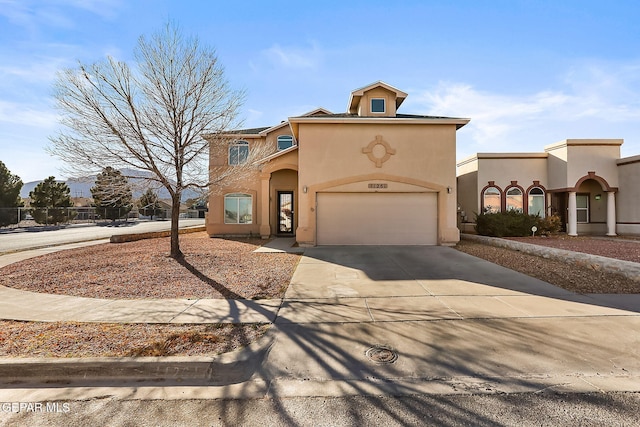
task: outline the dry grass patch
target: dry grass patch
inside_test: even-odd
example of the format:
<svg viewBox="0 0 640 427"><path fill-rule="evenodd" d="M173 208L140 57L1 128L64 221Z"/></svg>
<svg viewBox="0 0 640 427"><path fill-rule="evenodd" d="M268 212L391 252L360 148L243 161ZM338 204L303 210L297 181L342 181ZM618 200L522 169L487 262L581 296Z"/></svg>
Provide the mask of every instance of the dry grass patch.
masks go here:
<svg viewBox="0 0 640 427"><path fill-rule="evenodd" d="M210 356L235 350L248 345L263 335L268 329L270 325L256 324L234 325L226 324L206 325L113 324L62 322L34 322L0 321L0 357L53 357L60 358L83 357L177 356Z"/></svg>

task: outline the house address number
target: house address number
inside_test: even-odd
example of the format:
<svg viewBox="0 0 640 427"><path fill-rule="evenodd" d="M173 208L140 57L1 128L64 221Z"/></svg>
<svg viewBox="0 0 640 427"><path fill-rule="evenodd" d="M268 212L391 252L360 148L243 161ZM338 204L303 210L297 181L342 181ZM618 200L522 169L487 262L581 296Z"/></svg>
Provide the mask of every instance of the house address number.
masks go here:
<svg viewBox="0 0 640 427"><path fill-rule="evenodd" d="M384 183L369 183L368 186L369 189L384 189L388 188L388 184Z"/></svg>

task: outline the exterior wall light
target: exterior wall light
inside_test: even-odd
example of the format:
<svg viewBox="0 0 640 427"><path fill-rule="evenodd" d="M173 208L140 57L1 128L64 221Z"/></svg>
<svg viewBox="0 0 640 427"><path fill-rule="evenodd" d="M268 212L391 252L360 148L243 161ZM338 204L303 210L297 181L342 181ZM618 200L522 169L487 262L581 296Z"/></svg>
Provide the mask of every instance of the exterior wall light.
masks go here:
<svg viewBox="0 0 640 427"><path fill-rule="evenodd" d="M452 187L448 186L447 189L447 193L450 194L452 193Z"/></svg>
<svg viewBox="0 0 640 427"><path fill-rule="evenodd" d="M601 194L597 194L596 196L595 194L595 200L600 200L601 198Z"/></svg>
<svg viewBox="0 0 640 427"><path fill-rule="evenodd" d="M302 192L306 194L308 192L308 188L305 184L305 186L303 186L302 190L304 191Z"/></svg>

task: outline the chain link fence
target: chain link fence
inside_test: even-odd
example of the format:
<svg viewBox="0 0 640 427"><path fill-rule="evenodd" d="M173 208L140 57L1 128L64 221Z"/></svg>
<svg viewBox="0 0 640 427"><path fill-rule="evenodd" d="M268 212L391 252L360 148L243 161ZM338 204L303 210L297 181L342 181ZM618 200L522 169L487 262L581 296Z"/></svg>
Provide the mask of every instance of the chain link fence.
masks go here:
<svg viewBox="0 0 640 427"><path fill-rule="evenodd" d="M159 209L155 211L153 217L143 215L143 212L136 209L131 210L127 213L126 209L121 207L115 215L114 208L80 207L55 208L14 207L16 208L0 208L0 228L21 228L90 223L109 223L115 221L107 217L117 217L116 221L126 221L142 219L149 220L169 220L171 216L171 209ZM185 210L180 213L180 218L200 218L204 215L198 210Z"/></svg>

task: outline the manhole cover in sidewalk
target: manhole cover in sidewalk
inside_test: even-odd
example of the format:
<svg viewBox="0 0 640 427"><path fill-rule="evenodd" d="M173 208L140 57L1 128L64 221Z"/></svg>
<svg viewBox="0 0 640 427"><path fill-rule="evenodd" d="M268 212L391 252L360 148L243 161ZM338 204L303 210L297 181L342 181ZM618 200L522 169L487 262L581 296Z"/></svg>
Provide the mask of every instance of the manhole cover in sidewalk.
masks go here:
<svg viewBox="0 0 640 427"><path fill-rule="evenodd" d="M393 363L397 360L398 356L397 352L389 346L383 345L375 345L366 350L365 354L368 359L373 362L379 364L388 364Z"/></svg>

